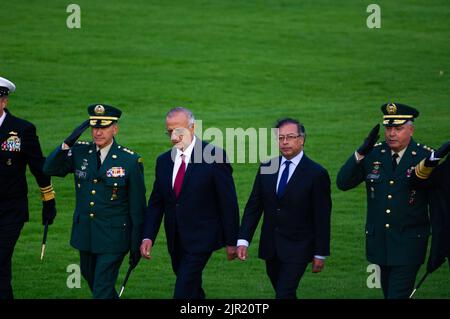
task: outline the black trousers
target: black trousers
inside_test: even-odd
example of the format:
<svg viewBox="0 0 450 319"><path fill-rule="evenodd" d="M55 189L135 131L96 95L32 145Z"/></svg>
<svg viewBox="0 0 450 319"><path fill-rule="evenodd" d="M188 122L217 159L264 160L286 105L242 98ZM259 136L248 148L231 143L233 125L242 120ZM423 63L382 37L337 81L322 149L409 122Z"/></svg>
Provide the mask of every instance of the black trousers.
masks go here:
<svg viewBox="0 0 450 319"><path fill-rule="evenodd" d="M299 285L300 280L304 273L308 264L309 263L293 263L283 262L278 259L279 258L275 258L270 260L266 260L266 271L269 277L276 294L276 299L297 299L296 292Z"/></svg>
<svg viewBox="0 0 450 319"><path fill-rule="evenodd" d="M417 274L420 268L420 265L412 265L392 266L388 266L380 265L380 272L381 270L380 279L382 288L385 299L408 299L413 290Z"/></svg>
<svg viewBox="0 0 450 319"><path fill-rule="evenodd" d="M202 253L190 253L184 248L178 237L175 241L175 251L171 253L172 268L176 276L176 280L173 297L175 299L205 299L205 293L202 287L202 273L208 261L211 256L212 252Z"/></svg>
<svg viewBox="0 0 450 319"><path fill-rule="evenodd" d="M12 259L14 248L18 239L24 224L20 223L18 224L4 225L0 225L0 299L13 299L13 292L11 283L12 279Z"/></svg>

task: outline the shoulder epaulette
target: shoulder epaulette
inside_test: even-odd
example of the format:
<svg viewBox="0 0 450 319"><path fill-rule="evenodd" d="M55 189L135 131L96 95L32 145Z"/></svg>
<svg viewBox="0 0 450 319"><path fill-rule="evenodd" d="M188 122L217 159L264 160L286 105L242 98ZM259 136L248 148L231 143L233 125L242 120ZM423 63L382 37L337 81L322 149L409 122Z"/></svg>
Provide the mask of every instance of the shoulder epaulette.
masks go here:
<svg viewBox="0 0 450 319"><path fill-rule="evenodd" d="M419 143L416 144L418 145L416 146L421 147L426 150L430 152L434 152L435 150L432 148L426 145L423 145Z"/></svg>
<svg viewBox="0 0 450 319"><path fill-rule="evenodd" d="M75 143L83 145L90 145L91 143L92 142L84 141L78 141Z"/></svg>
<svg viewBox="0 0 450 319"><path fill-rule="evenodd" d="M125 147L119 145L118 148L125 152L126 152L133 155L134 154L135 154L133 151Z"/></svg>

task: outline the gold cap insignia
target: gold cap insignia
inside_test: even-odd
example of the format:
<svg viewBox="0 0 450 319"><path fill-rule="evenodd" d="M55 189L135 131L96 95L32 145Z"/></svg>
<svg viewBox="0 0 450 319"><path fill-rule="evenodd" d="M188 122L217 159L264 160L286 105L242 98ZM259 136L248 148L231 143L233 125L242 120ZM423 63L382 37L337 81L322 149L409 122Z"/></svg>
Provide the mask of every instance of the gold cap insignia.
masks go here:
<svg viewBox="0 0 450 319"><path fill-rule="evenodd" d="M393 103L391 103L386 106L386 107L388 114L392 115L395 114L396 114L397 110L397 106Z"/></svg>
<svg viewBox="0 0 450 319"><path fill-rule="evenodd" d="M104 115L105 111L105 109L103 105L97 105L96 107L95 105L94 111L96 115Z"/></svg>

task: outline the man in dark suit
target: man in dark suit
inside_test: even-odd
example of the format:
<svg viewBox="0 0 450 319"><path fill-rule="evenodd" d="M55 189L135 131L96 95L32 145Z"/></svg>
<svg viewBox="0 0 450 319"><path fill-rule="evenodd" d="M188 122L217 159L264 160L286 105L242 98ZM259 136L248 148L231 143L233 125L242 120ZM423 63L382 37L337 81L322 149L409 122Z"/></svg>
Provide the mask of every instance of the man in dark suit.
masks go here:
<svg viewBox="0 0 450 319"><path fill-rule="evenodd" d="M237 257L244 261L247 257L247 249L264 211L264 215L259 246L259 258L265 260L267 273L276 293L276 298L296 298L296 290L308 264L312 261L312 272L319 272L323 269L325 256L330 254L330 230L331 202L330 179L327 171L321 166L307 157L304 153L305 133L304 127L296 120L287 118L277 122L279 148L282 155L262 164L258 171L251 194L246 205L239 233L239 240L237 244ZM270 165L276 165L277 169L267 172Z"/></svg>
<svg viewBox="0 0 450 319"><path fill-rule="evenodd" d="M72 134L49 155L45 162L44 171L49 175L63 177L70 173L74 173L74 181L76 193L76 205L73 218L71 245L80 251L80 269L90 288L95 299L114 299L118 298L115 286L121 264L126 254L130 250L129 263L132 268L136 267L141 256L139 251L145 205L145 187L142 160L139 155L116 142L115 137L118 132L118 121L122 112L113 106L101 104L94 104L88 107L89 118L74 130ZM90 125L93 142L76 141Z"/></svg>
<svg viewBox="0 0 450 319"><path fill-rule="evenodd" d="M337 178L337 187L344 191L357 187L360 183L365 182L367 195L366 244L367 261L380 266L380 281L384 296L388 299L404 299L409 297L413 289L417 273L425 258L429 234L428 200L426 191L421 190L411 186L409 181L416 165L425 157L430 154L430 148L415 142L412 138L414 131L413 120L419 116L419 111L410 106L398 103L387 103L380 106L383 113L383 124L385 128L385 142L374 145L378 138L379 124L373 128L364 142L348 159L339 172Z"/></svg>
<svg viewBox="0 0 450 319"><path fill-rule="evenodd" d="M176 280L173 297L179 299L200 299L206 297L202 287L202 273L213 251L225 246L228 259L233 259L235 255L237 235L239 223L239 213L235 188L232 176L232 167L227 161L224 151L198 139L194 134L195 122L192 112L186 108L178 107L169 111L166 117L166 124L167 132L174 146L172 150L166 152L159 156L156 163L155 179L145 216L143 238L141 249L142 257L149 259L163 216L169 254L171 257L173 270L176 275Z"/></svg>
<svg viewBox="0 0 450 319"><path fill-rule="evenodd" d="M29 220L26 172L27 164L40 187L43 203L42 218L42 224L51 224L56 215L55 197L50 177L44 175L42 168L45 160L42 153L35 126L29 122L14 116L6 108L8 101L8 95L15 91L15 85L7 79L0 77L0 207L0 299L13 299L13 293L11 282L12 277L11 262L14 249L24 223Z"/></svg>

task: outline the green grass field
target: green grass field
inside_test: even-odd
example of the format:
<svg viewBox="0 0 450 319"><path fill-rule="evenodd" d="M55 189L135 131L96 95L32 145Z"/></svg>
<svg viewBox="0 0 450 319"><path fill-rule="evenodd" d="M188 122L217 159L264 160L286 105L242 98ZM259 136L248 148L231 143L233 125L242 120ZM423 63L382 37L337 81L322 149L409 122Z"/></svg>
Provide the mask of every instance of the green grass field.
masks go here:
<svg viewBox="0 0 450 319"><path fill-rule="evenodd" d="M366 7L374 1L351 0L345 1L317 0L177 1L77 1L81 8L81 29L67 29L66 24L68 2L52 0L18 1L3 2L0 12L1 39L0 52L0 75L16 82L17 90L10 98L9 110L15 115L28 119L36 125L44 153L49 154L87 115L87 105L98 102L117 106L123 110L118 141L144 157L147 198L150 194L156 157L171 146L164 132L164 115L170 107L181 105L191 108L206 128L268 128L280 117L289 116L297 118L304 123L308 135L305 153L327 168L332 178L332 255L327 259L325 272L319 274L305 273L298 291L299 298L382 298L381 289L368 289L364 248L365 192L362 186L345 193L336 189L335 180L339 168L381 118L380 105L389 101L397 101L416 106L422 113L416 123L415 140L434 147L449 139L450 99L450 0L377 1L381 8L381 29L368 29ZM69 245L70 232L74 203L73 177L53 179L57 197L58 217L50 230L45 261L39 261L42 236L39 191L31 174L29 178L31 221L26 224L15 250L13 265L13 283L16 298L91 298L86 282L82 281L81 289L68 289L66 266L78 263L78 252ZM204 285L208 298L273 298L274 294L266 275L263 261L257 258L257 232L247 262L226 262L224 251L215 252L204 273ZM130 278L123 298L171 298L175 278L171 269L164 233L160 231L151 262L141 262ZM444 266L429 277L417 294L416 298L450 298L450 279L448 267ZM251 189L258 164L233 164L241 215ZM121 283L128 266L125 262L118 277Z"/></svg>

